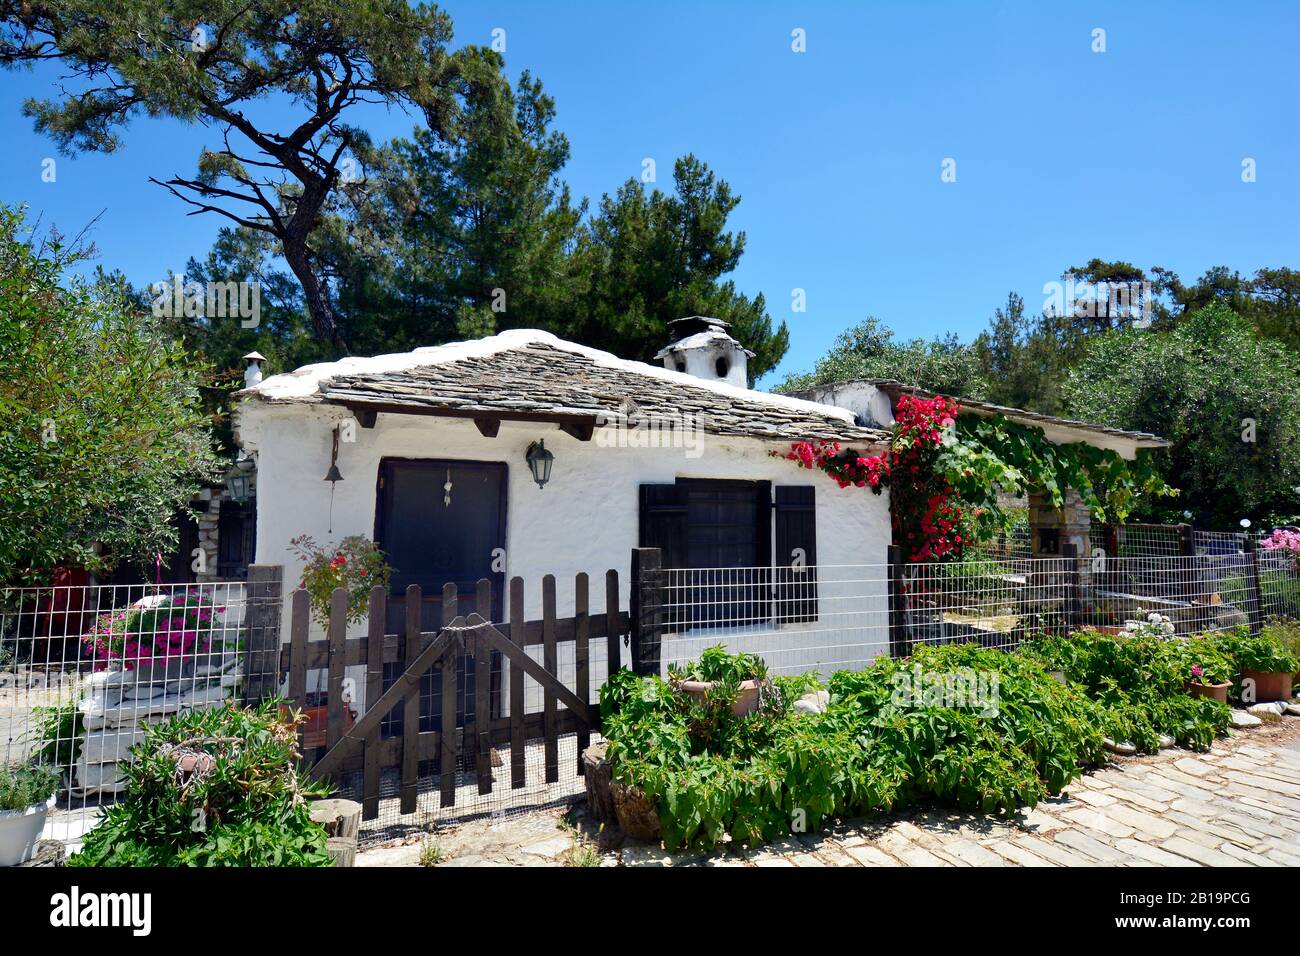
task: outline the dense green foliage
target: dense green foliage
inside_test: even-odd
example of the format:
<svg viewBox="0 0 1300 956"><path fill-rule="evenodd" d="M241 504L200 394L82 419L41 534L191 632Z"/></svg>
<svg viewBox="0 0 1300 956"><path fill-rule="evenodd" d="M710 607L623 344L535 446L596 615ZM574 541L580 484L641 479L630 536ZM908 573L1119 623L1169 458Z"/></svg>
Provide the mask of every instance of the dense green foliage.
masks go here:
<svg viewBox="0 0 1300 956"><path fill-rule="evenodd" d="M1071 376L1067 389L1071 409L1081 418L1107 425L1153 432L1169 439L1174 445L1159 455L1162 470L1183 491L1186 505L1200 522L1234 530L1241 517L1270 512L1294 513L1300 505L1300 357L1278 342L1257 336L1248 322L1217 303L1192 314L1170 332L1126 331L1096 338Z"/></svg>
<svg viewBox="0 0 1300 956"><path fill-rule="evenodd" d="M0 766L0 811L15 811L48 801L58 787L60 776L59 768L47 764L32 763Z"/></svg>
<svg viewBox="0 0 1300 956"><path fill-rule="evenodd" d="M84 256L51 238L39 243L26 233L23 211L0 207L0 364L5 370L0 383L0 570L0 584L16 583L64 563L100 570L122 559L147 559L169 550L176 536L170 519L187 503L202 478L215 476L215 461L198 399L198 374L191 356L158 329L157 321L133 308L110 283L88 284L68 272Z"/></svg>
<svg viewBox="0 0 1300 956"><path fill-rule="evenodd" d="M1038 490L1053 507L1062 507L1067 489L1074 488L1099 522L1123 522L1141 500L1174 494L1156 468L1154 456L1142 449L1133 460L1126 460L1113 451L1082 443L1056 444L1048 440L1041 428L1014 422L1001 415L987 417L970 414L958 415L954 434L941 445L936 468L974 518L976 535L981 541L1006 528L1011 520L999 504L999 495L1021 496Z"/></svg>
<svg viewBox="0 0 1300 956"><path fill-rule="evenodd" d="M601 689L602 715L615 779L640 789L657 804L666 847L713 846L728 839L748 844L821 827L828 820L928 801L986 813L1011 814L1063 789L1087 768L1105 763L1104 738L1134 742L1142 752L1155 752L1164 734L1189 747L1204 749L1228 727L1228 707L1185 691L1194 667L1221 673L1232 665L1210 638L1189 641L1107 637L1086 631L1068 638L1046 637L1012 654L968 644L919 647L909 659L881 658L863 670L835 672L827 684L831 703L825 713L797 713L789 705L819 683L810 676L776 679L778 690L756 713L736 718L724 707L686 697L660 678L639 678L623 669ZM754 671L753 661L731 659L718 647L703 670L729 679ZM1066 672L1065 683L1051 676L1053 669Z"/></svg>
<svg viewBox="0 0 1300 956"><path fill-rule="evenodd" d="M126 770L128 785L124 798L107 810L101 822L85 837L82 850L68 860L71 866L330 866L325 830L310 820L307 797L324 793L320 788L303 783L296 770L297 723L282 716L277 702L268 702L254 709L228 705L221 708L186 712L146 730L145 740L133 748L133 759ZM188 772L180 764L185 757L195 762Z"/></svg>
<svg viewBox="0 0 1300 956"><path fill-rule="evenodd" d="M909 661L882 660L861 672L839 672L829 679L830 707L825 714L799 714L785 706L811 685L809 679L778 680L781 701L746 717L732 718L708 739L696 730L692 704L662 680L618 672L602 691L602 709L616 779L639 786L658 804L667 847L717 844L726 834L743 843L771 839L801 826L816 830L827 818L870 812L926 799L987 812L1009 813L1065 786L1084 766L1102 761L1102 734L1098 709L1073 688L1059 684L1034 662L970 645L920 649ZM939 702L925 695L935 684L950 695ZM962 699L948 707L954 690Z"/></svg>
<svg viewBox="0 0 1300 956"><path fill-rule="evenodd" d="M1248 670L1264 673L1296 673L1300 668L1296 655L1283 638L1287 628L1275 625L1265 629L1260 635L1252 636L1244 627L1214 635L1212 639L1220 652L1231 658L1235 666L1235 673Z"/></svg>
<svg viewBox="0 0 1300 956"><path fill-rule="evenodd" d="M77 701L70 701L57 705L32 708L32 719L34 726L31 736L37 743L37 748L32 755L33 761L61 768L71 768L79 757L84 739L84 728L82 715Z"/></svg>
<svg viewBox="0 0 1300 956"><path fill-rule="evenodd" d="M1288 620L1278 619L1269 622L1263 629L1263 634L1270 639L1279 643L1286 653L1300 661L1300 620Z"/></svg>
<svg viewBox="0 0 1300 956"><path fill-rule="evenodd" d="M928 341L918 338L901 342L876 317L869 317L839 335L830 351L818 361L811 372L790 374L773 390L788 394L800 393L821 385L858 379L889 379L952 396L974 399L983 398L989 386L981 370L978 355L971 346L961 343L954 334Z"/></svg>
<svg viewBox="0 0 1300 956"><path fill-rule="evenodd" d="M1207 750L1215 736L1225 732L1229 719L1228 709L1214 700L1187 695L1184 685L1195 678L1194 667L1221 673L1229 667L1216 646L1207 639L1185 640L1105 635L1087 630L1069 635L1044 637L1023 645L1020 655L1037 661L1049 669L1063 671L1070 682L1081 686L1102 710L1102 727L1113 740L1133 743L1141 752L1156 752L1161 735L1171 736L1179 745Z"/></svg>

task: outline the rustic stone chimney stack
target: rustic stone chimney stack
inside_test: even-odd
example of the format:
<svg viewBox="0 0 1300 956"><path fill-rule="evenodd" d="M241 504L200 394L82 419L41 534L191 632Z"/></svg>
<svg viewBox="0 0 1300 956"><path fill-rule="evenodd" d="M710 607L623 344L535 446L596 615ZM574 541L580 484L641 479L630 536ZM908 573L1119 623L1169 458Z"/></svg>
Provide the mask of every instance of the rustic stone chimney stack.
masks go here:
<svg viewBox="0 0 1300 956"><path fill-rule="evenodd" d="M754 353L746 349L728 332L729 324L719 319L701 316L691 316L669 322L670 343L654 357L663 361L664 368L685 372L706 380L723 382L743 388L748 388L747 361Z"/></svg>

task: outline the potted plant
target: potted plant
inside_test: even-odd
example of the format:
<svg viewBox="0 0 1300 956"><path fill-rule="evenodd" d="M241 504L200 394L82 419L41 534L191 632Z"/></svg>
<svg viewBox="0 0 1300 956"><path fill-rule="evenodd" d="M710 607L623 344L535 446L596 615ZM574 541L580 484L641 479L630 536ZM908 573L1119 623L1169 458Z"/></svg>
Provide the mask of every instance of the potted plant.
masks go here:
<svg viewBox="0 0 1300 956"><path fill-rule="evenodd" d="M699 659L683 667L669 665L669 681L674 690L687 696L690 700L706 707L721 700L729 701L733 715L742 716L757 711L760 706L760 690L768 679L765 662L755 654L728 654L724 646L720 644L704 650Z"/></svg>
<svg viewBox="0 0 1300 956"><path fill-rule="evenodd" d="M1228 693L1232 685L1233 666L1232 661L1209 645L1207 641L1193 641L1187 657L1190 664L1185 684L1188 691L1192 696L1208 697L1225 704L1228 702Z"/></svg>
<svg viewBox="0 0 1300 956"><path fill-rule="evenodd" d="M55 802L55 792L59 784L60 774L57 768L42 764L18 764L0 768L0 866L13 866L27 861L34 853L48 814Z"/></svg>
<svg viewBox="0 0 1300 956"><path fill-rule="evenodd" d="M112 610L100 615L89 633L81 639L96 670L123 671L124 683L149 684L176 680L192 673L198 656L210 653L224 608L197 592L181 590L171 594L154 594L141 599L127 608Z"/></svg>
<svg viewBox="0 0 1300 956"><path fill-rule="evenodd" d="M1218 636L1219 649L1233 659L1241 682L1240 697L1246 704L1290 699L1292 678L1300 664L1272 628L1267 628L1258 636L1252 637L1242 628Z"/></svg>
<svg viewBox="0 0 1300 956"><path fill-rule="evenodd" d="M307 591L313 616L322 627L328 627L332 593L337 587L348 590L347 623L356 624L367 615L370 590L377 585L387 588L392 574L383 553L373 541L361 535L344 537L337 547L322 547L311 537L305 534L292 539L290 549L303 563L302 579L299 586Z"/></svg>

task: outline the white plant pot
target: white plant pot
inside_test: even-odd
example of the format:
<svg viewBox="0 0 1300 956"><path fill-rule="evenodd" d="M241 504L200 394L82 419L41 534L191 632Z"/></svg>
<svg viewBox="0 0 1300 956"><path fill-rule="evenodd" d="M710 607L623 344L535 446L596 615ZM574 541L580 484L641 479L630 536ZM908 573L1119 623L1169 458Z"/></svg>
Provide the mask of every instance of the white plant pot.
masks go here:
<svg viewBox="0 0 1300 956"><path fill-rule="evenodd" d="M55 804L55 797L51 796L48 801L30 806L23 810L0 811L0 866L13 866L27 861L35 852L48 814Z"/></svg>

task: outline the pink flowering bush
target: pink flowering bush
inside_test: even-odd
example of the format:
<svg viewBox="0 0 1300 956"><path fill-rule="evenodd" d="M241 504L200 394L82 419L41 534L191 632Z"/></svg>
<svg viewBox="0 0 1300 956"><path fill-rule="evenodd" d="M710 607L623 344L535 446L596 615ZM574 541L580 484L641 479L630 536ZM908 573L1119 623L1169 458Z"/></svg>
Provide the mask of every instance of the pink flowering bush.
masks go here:
<svg viewBox="0 0 1300 956"><path fill-rule="evenodd" d="M190 658L210 651L213 632L217 625L217 616L225 610L198 592L181 591L173 594L160 596L156 603L146 604L147 599L127 608L110 611L100 615L90 632L83 636L82 640L96 671L118 666L129 671L143 664L164 663L172 660Z"/></svg>
<svg viewBox="0 0 1300 956"><path fill-rule="evenodd" d="M1294 569L1300 574L1300 531L1279 528L1273 531L1268 537L1261 540L1260 546L1267 550L1288 552Z"/></svg>

